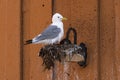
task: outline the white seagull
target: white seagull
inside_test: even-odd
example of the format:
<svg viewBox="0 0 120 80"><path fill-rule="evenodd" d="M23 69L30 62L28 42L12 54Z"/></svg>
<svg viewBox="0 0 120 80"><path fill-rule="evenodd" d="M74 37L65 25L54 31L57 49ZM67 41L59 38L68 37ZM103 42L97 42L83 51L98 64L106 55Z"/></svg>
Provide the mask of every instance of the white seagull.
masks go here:
<svg viewBox="0 0 120 80"><path fill-rule="evenodd" d="M60 42L64 34L63 24L62 20L68 20L60 14L59 13L55 13L52 17L52 23L48 26L49 27L45 29L42 33L30 40L27 40L25 44L36 44L40 43L45 44L54 44Z"/></svg>

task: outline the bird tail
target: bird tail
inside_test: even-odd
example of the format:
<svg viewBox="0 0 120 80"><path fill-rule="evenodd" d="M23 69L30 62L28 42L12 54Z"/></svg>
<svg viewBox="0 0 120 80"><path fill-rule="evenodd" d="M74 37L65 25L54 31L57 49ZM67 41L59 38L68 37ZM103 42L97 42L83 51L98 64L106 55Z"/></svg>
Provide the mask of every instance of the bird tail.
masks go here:
<svg viewBox="0 0 120 80"><path fill-rule="evenodd" d="M32 40L27 40L25 44L23 45L31 44L32 42Z"/></svg>

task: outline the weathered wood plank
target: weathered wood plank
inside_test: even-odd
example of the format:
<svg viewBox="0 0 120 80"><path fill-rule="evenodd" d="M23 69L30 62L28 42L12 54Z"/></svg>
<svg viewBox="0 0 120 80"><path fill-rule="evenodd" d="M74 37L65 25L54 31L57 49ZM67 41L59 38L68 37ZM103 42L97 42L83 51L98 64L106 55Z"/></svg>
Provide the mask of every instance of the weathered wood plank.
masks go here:
<svg viewBox="0 0 120 80"><path fill-rule="evenodd" d="M21 28L20 23L20 0L0 0L0 38L1 36L0 41L0 80L20 80L20 26Z"/></svg>
<svg viewBox="0 0 120 80"><path fill-rule="evenodd" d="M78 64L72 63L65 63L65 65L64 66L60 64L57 65L57 80L75 80L97 80L99 79L98 70L99 63L98 62L98 49L99 45L98 41L99 37L99 33L98 16L98 2L95 0L90 0L92 1L86 0L69 0L59 0L55 1L55 12L59 12L63 14L64 16L68 18L68 21L65 22L65 27L64 25L65 31L70 27L72 27L76 29L78 33L78 41L77 39L78 45L81 42L85 42L87 44L88 50L88 64L86 68L81 68ZM72 40L73 42L73 39Z"/></svg>
<svg viewBox="0 0 120 80"><path fill-rule="evenodd" d="M23 24L24 28L22 29L24 29L24 33L23 38L24 36L24 41L25 41L32 38L37 35L45 29L51 22L51 13L52 15L51 9L52 11L51 6L51 0L24 0L23 3L23 11L24 15L23 13L24 19L22 20L24 20ZM42 65L42 61L40 57L38 55L39 49L41 48L41 44L37 45L26 45L24 46L23 61L23 74L24 72L23 79L26 80L49 80L53 78L51 78L52 76L52 71L44 71L44 67Z"/></svg>
<svg viewBox="0 0 120 80"><path fill-rule="evenodd" d="M115 58L114 62L115 60L115 68L116 72L115 77L116 75L116 80L120 80L120 0L114 0L115 14L115 40L116 38L115 43L115 55L114 60Z"/></svg>
<svg viewBox="0 0 120 80"><path fill-rule="evenodd" d="M100 5L100 79L103 80L118 80L116 79L116 75L115 60L116 62L115 57L115 47L116 49L115 45L116 47L115 42L115 17L116 19L115 13L115 9L114 0L101 0Z"/></svg>

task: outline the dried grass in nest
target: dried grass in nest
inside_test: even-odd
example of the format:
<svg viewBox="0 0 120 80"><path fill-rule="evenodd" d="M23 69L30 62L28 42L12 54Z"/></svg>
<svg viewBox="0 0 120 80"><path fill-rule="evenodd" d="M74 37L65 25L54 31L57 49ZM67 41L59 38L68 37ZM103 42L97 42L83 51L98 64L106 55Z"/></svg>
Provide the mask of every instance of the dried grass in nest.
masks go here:
<svg viewBox="0 0 120 80"><path fill-rule="evenodd" d="M45 66L45 69L49 69L48 70L52 68L50 67L54 67L54 65L55 61L59 61L60 62L64 60L66 56L67 53L72 54L76 54L76 53L80 54L84 56L84 52L81 47L78 46L73 44L65 45L67 44L56 44L52 45L47 45L42 48L41 49L39 53L39 56L41 56L43 61L43 65ZM78 63L81 64L81 62Z"/></svg>

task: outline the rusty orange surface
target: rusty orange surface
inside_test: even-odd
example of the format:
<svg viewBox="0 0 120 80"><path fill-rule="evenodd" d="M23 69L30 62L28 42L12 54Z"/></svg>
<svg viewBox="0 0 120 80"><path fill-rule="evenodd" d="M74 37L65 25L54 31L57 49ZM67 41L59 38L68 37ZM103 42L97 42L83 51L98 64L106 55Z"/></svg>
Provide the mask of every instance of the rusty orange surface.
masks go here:
<svg viewBox="0 0 120 80"><path fill-rule="evenodd" d="M6 0L0 0L0 80L18 80L22 79L20 77L21 70L20 69L20 49L21 51L20 46L20 0L10 0L12 1ZM14 5L12 4L15 3Z"/></svg>
<svg viewBox="0 0 120 80"><path fill-rule="evenodd" d="M0 80L55 80L120 80L120 41L120 0L52 0L16 0L0 0ZM53 79L53 72L52 70L48 71L48 70L44 71L44 67L42 65L42 60L38 55L39 49L44 45L31 45L23 46L22 40L23 41L25 41L32 38L37 35L41 32L51 23L51 19L52 13L56 13L54 12L58 12L60 13L64 16L68 18L68 20L64 21L64 25L65 33L69 27L72 27L76 29L78 34L78 40L77 38L78 45L80 42L84 42L88 48L88 50L87 67L83 68L78 65L79 64L73 63L65 63L64 65L60 63L56 63L55 74L56 72L56 74ZM70 39L73 41L72 34ZM22 9L22 14L21 12Z"/></svg>

